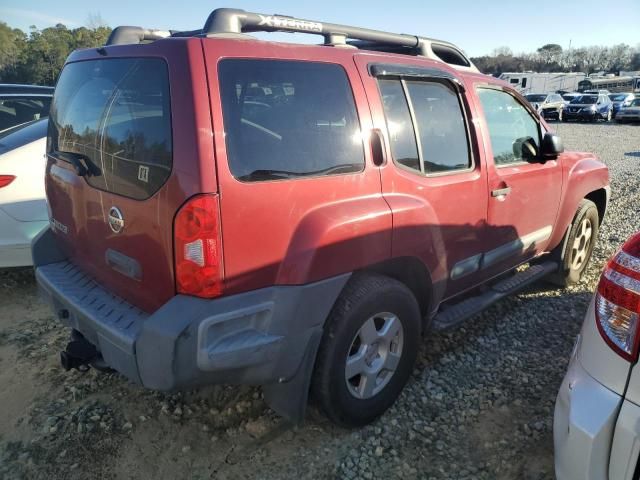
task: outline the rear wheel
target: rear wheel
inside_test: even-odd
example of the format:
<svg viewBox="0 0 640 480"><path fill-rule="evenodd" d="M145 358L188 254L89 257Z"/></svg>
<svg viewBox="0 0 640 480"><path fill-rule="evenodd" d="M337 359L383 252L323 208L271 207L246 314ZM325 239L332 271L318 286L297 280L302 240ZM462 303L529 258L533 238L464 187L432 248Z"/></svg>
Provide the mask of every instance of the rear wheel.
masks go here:
<svg viewBox="0 0 640 480"><path fill-rule="evenodd" d="M567 233L565 240L552 251L551 255L560 265L559 270L548 278L551 282L561 286L566 286L579 282L590 260L599 228L599 219L597 207L591 200L583 199L580 204Z"/></svg>
<svg viewBox="0 0 640 480"><path fill-rule="evenodd" d="M353 427L369 423L386 411L396 399L410 376L417 354L420 336L420 311L415 297L405 285L393 279L377 274L355 274L337 301L328 320L318 354L312 384L312 394L322 409L332 421L344 426Z"/></svg>

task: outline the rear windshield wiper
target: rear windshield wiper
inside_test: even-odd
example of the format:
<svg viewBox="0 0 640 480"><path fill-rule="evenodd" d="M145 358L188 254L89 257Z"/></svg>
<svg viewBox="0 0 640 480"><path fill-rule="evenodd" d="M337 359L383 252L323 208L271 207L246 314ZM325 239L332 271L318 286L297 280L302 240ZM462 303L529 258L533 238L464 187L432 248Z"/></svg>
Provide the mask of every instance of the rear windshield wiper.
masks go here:
<svg viewBox="0 0 640 480"><path fill-rule="evenodd" d="M283 170L261 169L252 171L251 173L238 177L239 180L244 181L250 181L271 180L284 179L296 177L301 177L322 175L354 172L363 170L364 165L361 163L355 163L351 164L345 164L314 171L302 172L298 172Z"/></svg>
<svg viewBox="0 0 640 480"><path fill-rule="evenodd" d="M52 157L71 163L74 167L78 176L100 176L102 172L93 162L88 156L80 153L56 150L51 153Z"/></svg>

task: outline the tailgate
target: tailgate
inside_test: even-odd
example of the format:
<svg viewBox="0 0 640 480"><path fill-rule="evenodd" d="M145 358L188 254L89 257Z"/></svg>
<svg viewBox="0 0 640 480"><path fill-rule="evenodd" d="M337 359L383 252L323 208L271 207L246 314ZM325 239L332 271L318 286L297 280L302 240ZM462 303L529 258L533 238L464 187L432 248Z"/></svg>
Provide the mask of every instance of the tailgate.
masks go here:
<svg viewBox="0 0 640 480"><path fill-rule="evenodd" d="M148 312L154 311L175 294L173 267L173 219L181 204L191 195L201 190L202 186L188 181L197 175L197 155L190 154L179 168L174 164L180 143L198 144L193 132L196 113L191 102L186 102L184 97L193 98L190 81L185 81L182 93L176 99L170 89L170 78L177 74L190 79L189 70L182 65L171 66L167 59L150 57L99 58L67 63L57 85L51 112L48 133L46 187L50 210L50 223L59 245L73 263L106 289ZM188 112L177 134L172 127L172 116L177 114ZM183 174L180 183L177 178L180 169L188 171L190 175ZM204 75L199 81L205 83Z"/></svg>

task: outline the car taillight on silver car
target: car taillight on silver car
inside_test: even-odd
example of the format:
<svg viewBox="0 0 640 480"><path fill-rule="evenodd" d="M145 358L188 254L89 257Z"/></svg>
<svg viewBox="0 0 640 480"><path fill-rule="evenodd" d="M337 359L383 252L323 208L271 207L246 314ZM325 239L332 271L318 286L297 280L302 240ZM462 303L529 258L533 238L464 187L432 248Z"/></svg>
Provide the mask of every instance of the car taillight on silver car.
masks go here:
<svg viewBox="0 0 640 480"><path fill-rule="evenodd" d="M633 362L638 359L638 354L640 335L639 327L640 311L640 232L627 241L608 263L601 277L595 298L595 316L598 329L606 342L614 351L624 358Z"/></svg>

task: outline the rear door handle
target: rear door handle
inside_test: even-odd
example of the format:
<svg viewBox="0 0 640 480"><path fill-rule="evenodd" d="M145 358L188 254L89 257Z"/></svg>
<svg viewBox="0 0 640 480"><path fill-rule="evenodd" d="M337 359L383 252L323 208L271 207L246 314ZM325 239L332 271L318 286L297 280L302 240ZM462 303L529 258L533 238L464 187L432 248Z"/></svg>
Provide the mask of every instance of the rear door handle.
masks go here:
<svg viewBox="0 0 640 480"><path fill-rule="evenodd" d="M494 190L491 191L491 196L493 197L504 196L509 194L511 190L511 187L504 187L506 188L502 188Z"/></svg>

